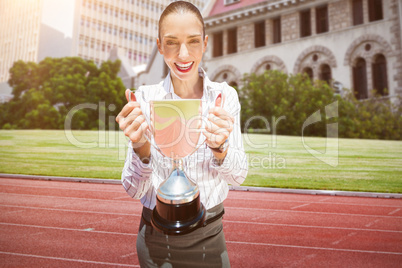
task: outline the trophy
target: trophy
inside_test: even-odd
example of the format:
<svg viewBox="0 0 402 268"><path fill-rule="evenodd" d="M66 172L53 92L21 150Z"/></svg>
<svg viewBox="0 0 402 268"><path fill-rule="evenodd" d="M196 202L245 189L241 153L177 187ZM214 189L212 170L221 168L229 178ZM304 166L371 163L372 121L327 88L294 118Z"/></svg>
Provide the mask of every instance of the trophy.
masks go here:
<svg viewBox="0 0 402 268"><path fill-rule="evenodd" d="M183 158L191 155L204 143L205 138L201 133L203 128L202 111L203 102L199 99L182 99L146 100L143 92L140 92L146 109L149 113L143 111L149 127L145 135L147 139L154 148L165 157L169 158L172 164L172 169L167 179L161 183L157 190L156 205L153 211L151 219L151 223L154 228L159 231L169 235L180 235L189 233L193 231L204 224L206 214L206 210L200 200L200 193L197 184L186 175L183 169Z"/></svg>

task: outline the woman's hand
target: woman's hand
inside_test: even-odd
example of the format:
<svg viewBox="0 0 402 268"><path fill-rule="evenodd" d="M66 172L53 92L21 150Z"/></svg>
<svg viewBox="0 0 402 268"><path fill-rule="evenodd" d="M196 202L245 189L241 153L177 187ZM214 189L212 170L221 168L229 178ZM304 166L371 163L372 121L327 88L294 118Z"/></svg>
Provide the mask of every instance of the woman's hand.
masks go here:
<svg viewBox="0 0 402 268"><path fill-rule="evenodd" d="M206 143L211 149L218 148L228 139L231 132L233 131L234 117L222 108L221 107L221 103L224 104L224 95L220 94L217 98L215 103L215 107L209 110L208 120L206 126L204 134L206 137ZM226 155L226 151L221 153L213 151L215 155L218 159L224 158Z"/></svg>
<svg viewBox="0 0 402 268"><path fill-rule="evenodd" d="M145 132L149 127L141 110L140 105L136 100L134 93L128 88L125 93L128 103L122 108L121 112L117 115L116 120L120 128L128 138L132 141L134 150L139 156L141 160L150 156L150 146L149 142L145 139ZM131 94L131 101L129 101L129 94Z"/></svg>

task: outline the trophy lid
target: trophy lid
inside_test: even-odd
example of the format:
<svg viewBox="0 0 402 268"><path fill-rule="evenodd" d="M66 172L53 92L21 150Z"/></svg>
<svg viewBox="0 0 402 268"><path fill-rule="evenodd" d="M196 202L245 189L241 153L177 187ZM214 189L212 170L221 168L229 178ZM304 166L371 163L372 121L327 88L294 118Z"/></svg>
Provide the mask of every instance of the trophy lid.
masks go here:
<svg viewBox="0 0 402 268"><path fill-rule="evenodd" d="M199 194L199 190L197 185L186 177L184 171L178 168L175 168L170 175L168 179L163 182L160 186L157 191L158 199L163 202L169 204L181 204L190 202L197 198Z"/></svg>

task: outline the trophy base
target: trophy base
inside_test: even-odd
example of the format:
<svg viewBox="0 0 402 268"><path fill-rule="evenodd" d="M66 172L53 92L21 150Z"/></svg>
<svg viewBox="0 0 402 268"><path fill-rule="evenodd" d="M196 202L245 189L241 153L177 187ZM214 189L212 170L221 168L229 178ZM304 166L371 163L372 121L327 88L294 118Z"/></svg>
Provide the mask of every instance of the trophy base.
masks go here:
<svg viewBox="0 0 402 268"><path fill-rule="evenodd" d="M164 203L157 198L157 202L156 206L153 211L151 221L152 226L157 230L167 235L182 235L187 234L204 225L205 218L206 214L206 210L200 201L200 197L198 195L197 198L188 203L178 204L168 204Z"/></svg>

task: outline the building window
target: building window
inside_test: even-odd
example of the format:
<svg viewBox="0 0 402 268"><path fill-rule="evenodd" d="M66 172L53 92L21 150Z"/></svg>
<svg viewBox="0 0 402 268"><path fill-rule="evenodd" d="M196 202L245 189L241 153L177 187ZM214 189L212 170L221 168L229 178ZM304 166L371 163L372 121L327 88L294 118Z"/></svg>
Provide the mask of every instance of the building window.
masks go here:
<svg viewBox="0 0 402 268"><path fill-rule="evenodd" d="M311 34L311 15L310 10L307 10L300 12L300 37L304 37L312 35Z"/></svg>
<svg viewBox="0 0 402 268"><path fill-rule="evenodd" d="M312 68L308 67L307 67L303 69L302 73L304 73L309 77L310 81L313 81L314 75L313 77L313 72Z"/></svg>
<svg viewBox="0 0 402 268"><path fill-rule="evenodd" d="M218 57L223 55L223 32L213 33L213 57Z"/></svg>
<svg viewBox="0 0 402 268"><path fill-rule="evenodd" d="M325 64L322 64L320 68L320 80L327 82L328 85L331 85L330 82L332 78L331 69L329 65Z"/></svg>
<svg viewBox="0 0 402 268"><path fill-rule="evenodd" d="M316 30L318 34L328 32L328 9L327 5L324 6L316 8Z"/></svg>
<svg viewBox="0 0 402 268"><path fill-rule="evenodd" d="M368 0L369 16L369 20L370 22L374 21L381 20L383 19L382 0Z"/></svg>
<svg viewBox="0 0 402 268"><path fill-rule="evenodd" d="M237 52L237 28L233 28L228 30L228 40L227 38L228 44L228 54L235 53Z"/></svg>
<svg viewBox="0 0 402 268"><path fill-rule="evenodd" d="M363 0L353 0L352 4L353 20L353 25L358 25L363 24Z"/></svg>
<svg viewBox="0 0 402 268"><path fill-rule="evenodd" d="M387 88L388 90L387 75L387 69L386 58L381 54L375 56L374 63L372 64L373 80L373 86L377 93L383 96L384 96L388 95Z"/></svg>
<svg viewBox="0 0 402 268"><path fill-rule="evenodd" d="M279 18L275 18L277 19L273 19L273 43L280 43L281 41L281 19Z"/></svg>
<svg viewBox="0 0 402 268"><path fill-rule="evenodd" d="M358 60L357 58L356 64L353 68L353 77L354 93L356 98L360 100L362 99L366 99L367 97L367 85L366 66L366 62L363 58L359 58Z"/></svg>
<svg viewBox="0 0 402 268"><path fill-rule="evenodd" d="M255 46L256 48L265 46L265 21L261 21L254 24L255 44Z"/></svg>
<svg viewBox="0 0 402 268"><path fill-rule="evenodd" d="M233 81L229 83L230 86L234 88L238 88L238 84L234 81Z"/></svg>

